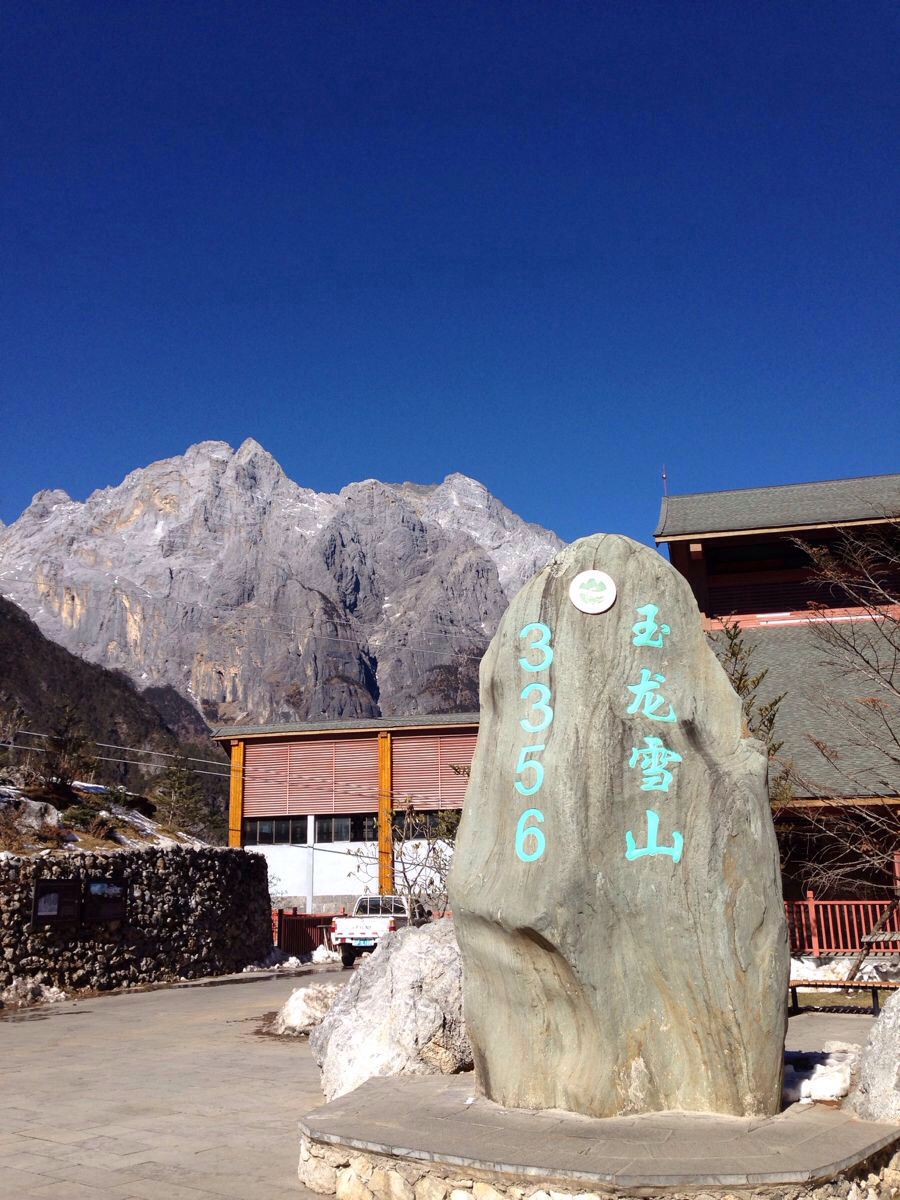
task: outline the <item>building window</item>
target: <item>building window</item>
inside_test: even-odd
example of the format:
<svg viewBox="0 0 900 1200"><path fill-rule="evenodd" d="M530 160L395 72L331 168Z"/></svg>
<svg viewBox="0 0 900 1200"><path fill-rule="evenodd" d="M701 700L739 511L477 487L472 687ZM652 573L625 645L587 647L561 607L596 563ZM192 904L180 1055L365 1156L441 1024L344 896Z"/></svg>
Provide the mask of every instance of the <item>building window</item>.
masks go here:
<svg viewBox="0 0 900 1200"><path fill-rule="evenodd" d="M292 844L307 844L307 828L308 818L304 816L302 817L292 817L290 823L290 840Z"/></svg>
<svg viewBox="0 0 900 1200"><path fill-rule="evenodd" d="M316 816L316 841L320 843L345 842L372 842L377 840L377 819L375 815L363 814L346 815Z"/></svg>
<svg viewBox="0 0 900 1200"><path fill-rule="evenodd" d="M307 841L307 816L284 818L248 818L243 821L243 845L291 844L304 845Z"/></svg>
<svg viewBox="0 0 900 1200"><path fill-rule="evenodd" d="M394 810L392 819L394 839L431 838L453 840L456 835L461 815L461 809L426 810L417 812L409 809Z"/></svg>

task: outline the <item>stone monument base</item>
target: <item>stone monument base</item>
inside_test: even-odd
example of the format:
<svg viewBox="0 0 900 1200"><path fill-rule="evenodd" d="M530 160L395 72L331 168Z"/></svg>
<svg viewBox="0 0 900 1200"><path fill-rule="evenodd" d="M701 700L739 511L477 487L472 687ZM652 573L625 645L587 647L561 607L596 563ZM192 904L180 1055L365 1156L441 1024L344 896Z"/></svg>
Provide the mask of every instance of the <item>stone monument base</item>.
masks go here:
<svg viewBox="0 0 900 1200"><path fill-rule="evenodd" d="M309 1190L344 1200L500 1200L526 1200L538 1193L647 1195L717 1189L807 1188L870 1164L900 1142L899 1125L863 1121L844 1111L820 1105L795 1105L773 1118L744 1118L677 1112L599 1119L553 1110L535 1112L504 1109L475 1095L473 1075L372 1078L353 1092L311 1112L301 1122L300 1180Z"/></svg>

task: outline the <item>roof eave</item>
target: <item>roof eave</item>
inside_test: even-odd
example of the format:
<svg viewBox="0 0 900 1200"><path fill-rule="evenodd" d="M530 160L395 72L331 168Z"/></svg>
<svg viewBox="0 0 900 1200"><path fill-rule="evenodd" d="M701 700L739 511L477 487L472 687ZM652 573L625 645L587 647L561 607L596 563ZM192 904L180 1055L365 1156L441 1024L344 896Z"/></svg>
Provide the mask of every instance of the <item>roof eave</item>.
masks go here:
<svg viewBox="0 0 900 1200"><path fill-rule="evenodd" d="M707 540L717 538L773 533L812 531L827 529L839 529L852 526L889 524L894 523L896 519L891 517L882 517L876 518L868 517L845 520L791 525L766 526L720 530L700 530L675 534L655 533L654 538L656 544L693 540Z"/></svg>
<svg viewBox="0 0 900 1200"><path fill-rule="evenodd" d="M351 726L310 725L307 729L296 725L287 725L266 727L248 726L225 726L211 733L211 739L218 742L303 738L326 735L330 736L367 734L394 731L400 732L442 729L479 728L479 718L477 714L453 714L452 719L445 721L427 721L393 724L389 722Z"/></svg>

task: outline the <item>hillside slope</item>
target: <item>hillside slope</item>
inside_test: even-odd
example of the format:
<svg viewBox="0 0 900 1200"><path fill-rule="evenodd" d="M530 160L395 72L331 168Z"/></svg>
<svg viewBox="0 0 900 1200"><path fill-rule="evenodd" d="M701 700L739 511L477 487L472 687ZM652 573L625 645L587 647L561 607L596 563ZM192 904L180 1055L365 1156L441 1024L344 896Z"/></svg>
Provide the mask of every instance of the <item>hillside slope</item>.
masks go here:
<svg viewBox="0 0 900 1200"><path fill-rule="evenodd" d="M94 742L176 753L185 741L203 745L208 732L197 714L175 693L165 696L175 717L170 725L152 703L140 694L128 678L85 661L48 639L26 613L0 596L0 702L6 710L18 704L24 711L23 727L43 733L53 733L71 709L84 733ZM91 746L90 754L100 756L94 760L96 779L136 787L144 774L127 762L106 762L102 759L143 759L144 755ZM18 742L40 746L47 744L42 739L19 737ZM204 755L217 753L212 743L205 743ZM15 752L7 757L11 766L21 763Z"/></svg>

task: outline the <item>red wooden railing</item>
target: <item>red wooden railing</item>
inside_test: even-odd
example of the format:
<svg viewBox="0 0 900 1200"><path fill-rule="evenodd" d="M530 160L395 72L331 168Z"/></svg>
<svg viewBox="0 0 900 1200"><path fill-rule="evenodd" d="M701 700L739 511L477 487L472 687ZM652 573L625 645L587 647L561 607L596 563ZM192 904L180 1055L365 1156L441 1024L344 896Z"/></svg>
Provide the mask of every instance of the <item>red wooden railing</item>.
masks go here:
<svg viewBox="0 0 900 1200"><path fill-rule="evenodd" d="M289 955L311 954L318 946L326 942L332 919L337 914L303 913L296 910L272 909L272 915L274 944Z"/></svg>
<svg viewBox="0 0 900 1200"><path fill-rule="evenodd" d="M789 931L791 952L795 955L817 955L858 952L862 947L862 937L868 934L890 905L891 901L843 900L816 900L809 891L805 900L784 901ZM900 950L900 941L888 938L869 945L869 951L875 953ZM900 914L895 908L883 929L887 933L900 933Z"/></svg>
<svg viewBox="0 0 900 1200"><path fill-rule="evenodd" d="M862 948L862 937L870 932L889 905L891 901L816 900L809 891L805 900L784 901L792 955L816 956L837 953L854 953ZM296 910L272 909L273 943L287 953L294 955L309 954L326 940L334 914L306 914ZM895 936L869 945L869 952L900 951L900 941ZM895 909L886 923L884 933L900 934L900 910Z"/></svg>

